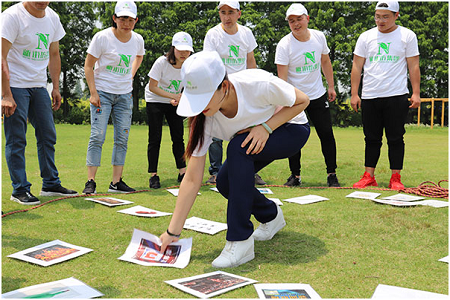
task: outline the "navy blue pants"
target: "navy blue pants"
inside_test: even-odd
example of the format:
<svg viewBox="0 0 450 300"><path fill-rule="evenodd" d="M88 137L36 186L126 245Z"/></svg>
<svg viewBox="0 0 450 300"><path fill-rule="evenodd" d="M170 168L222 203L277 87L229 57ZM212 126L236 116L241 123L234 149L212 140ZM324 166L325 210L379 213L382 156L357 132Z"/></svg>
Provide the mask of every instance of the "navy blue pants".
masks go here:
<svg viewBox="0 0 450 300"><path fill-rule="evenodd" d="M241 145L248 133L237 135L229 142L227 149L227 158L217 176L216 185L219 191L224 197L228 199L227 216L227 220L228 230L226 239L229 241L240 241L248 239L253 233L253 225L249 218L253 215L260 223L266 223L273 220L277 214L276 204L272 201L268 199L255 188L254 174L275 160L288 158L299 151L306 143L310 134L310 128L308 123L303 125L286 123L275 130L269 137L263 150L259 154L253 155L246 155L248 145L242 149Z"/></svg>

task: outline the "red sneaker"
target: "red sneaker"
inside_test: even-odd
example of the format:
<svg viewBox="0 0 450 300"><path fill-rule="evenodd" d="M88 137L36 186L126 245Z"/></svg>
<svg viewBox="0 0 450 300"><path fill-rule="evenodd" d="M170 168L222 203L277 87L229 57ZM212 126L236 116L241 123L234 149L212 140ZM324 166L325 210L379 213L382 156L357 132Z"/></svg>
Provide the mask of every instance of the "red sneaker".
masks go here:
<svg viewBox="0 0 450 300"><path fill-rule="evenodd" d="M373 177L372 178L368 172L365 172L361 179L356 183L353 186L353 188L361 188L359 189L365 188L369 186L378 186L377 181L376 183L375 176Z"/></svg>
<svg viewBox="0 0 450 300"><path fill-rule="evenodd" d="M401 182L401 175L397 173L393 174L392 174L388 188L395 190L401 190L405 189L404 185Z"/></svg>

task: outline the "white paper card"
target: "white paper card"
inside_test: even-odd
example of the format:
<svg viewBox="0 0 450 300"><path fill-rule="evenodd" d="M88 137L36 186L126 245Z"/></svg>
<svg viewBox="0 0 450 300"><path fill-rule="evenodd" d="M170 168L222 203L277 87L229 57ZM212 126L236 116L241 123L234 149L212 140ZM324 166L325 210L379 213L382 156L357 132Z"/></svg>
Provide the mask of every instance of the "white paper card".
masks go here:
<svg viewBox="0 0 450 300"><path fill-rule="evenodd" d="M228 273L221 271L216 271L210 273L184 278L166 281L165 282L187 293L203 299L213 297L243 286L257 282L256 280L251 279Z"/></svg>
<svg viewBox="0 0 450 300"><path fill-rule="evenodd" d="M368 199L374 199L380 195L382 195L379 193L367 192L355 191L345 197L351 198Z"/></svg>
<svg viewBox="0 0 450 300"><path fill-rule="evenodd" d="M273 192L268 188L257 188L260 193L263 194L273 194Z"/></svg>
<svg viewBox="0 0 450 300"><path fill-rule="evenodd" d="M436 208L449 207L449 203L448 201L432 200L425 200L416 202L415 203L426 206L431 206Z"/></svg>
<svg viewBox="0 0 450 300"><path fill-rule="evenodd" d="M81 299L86 299L100 297L104 295L97 290L87 285L78 279L72 277L61 280L26 287L2 294L2 298L55 298L53 299L61 298L68 299L72 298Z"/></svg>
<svg viewBox="0 0 450 300"><path fill-rule="evenodd" d="M149 233L140 230L134 229L133 235L130 243L124 254L117 259L134 263L145 266L159 266L168 267L185 268L189 263L192 245L192 238L184 239L180 239L178 242L172 243L168 246L164 254L160 253L161 242L159 238Z"/></svg>
<svg viewBox="0 0 450 300"><path fill-rule="evenodd" d="M187 229L195 230L196 231L213 235L219 232L227 229L227 224L208 220L196 217L191 217L185 221L184 228Z"/></svg>
<svg viewBox="0 0 450 300"><path fill-rule="evenodd" d="M319 295L309 284L291 283L276 283L270 284L253 284L256 290L260 299L322 299Z"/></svg>
<svg viewBox="0 0 450 300"><path fill-rule="evenodd" d="M214 187L212 188L209 189L216 192L218 192L220 191L216 188L218 187Z"/></svg>
<svg viewBox="0 0 450 300"><path fill-rule="evenodd" d="M449 256L445 256L447 257L444 257L438 260L439 261L449 263Z"/></svg>
<svg viewBox="0 0 450 300"><path fill-rule="evenodd" d="M272 201L279 206L282 206L283 204L279 198L267 198Z"/></svg>
<svg viewBox="0 0 450 300"><path fill-rule="evenodd" d="M107 206L114 207L112 206L126 205L134 203L134 202L126 200L119 199L110 197L100 197L96 198L85 198L85 200L91 201L102 204Z"/></svg>
<svg viewBox="0 0 450 300"><path fill-rule="evenodd" d="M313 195L307 195L305 196L291 198L283 200L283 201L300 204L309 204L322 201L328 200L330 199L321 196Z"/></svg>
<svg viewBox="0 0 450 300"><path fill-rule="evenodd" d="M180 189L167 189L168 192L175 196L178 196L179 190ZM200 193L197 194L200 195Z"/></svg>
<svg viewBox="0 0 450 300"><path fill-rule="evenodd" d="M133 207L117 211L119 213L127 214L135 216L144 217L158 217L172 215L172 213L164 212L162 212L137 205Z"/></svg>
<svg viewBox="0 0 450 300"><path fill-rule="evenodd" d="M382 198L382 199L389 200L406 201L415 201L424 199L424 197L415 196L402 194L397 194L395 195L394 195Z"/></svg>
<svg viewBox="0 0 450 300"><path fill-rule="evenodd" d="M421 299L421 300L425 299L429 300L430 299L444 299L448 300L448 295L441 294L412 289L393 286L379 284L376 289L371 299Z"/></svg>
<svg viewBox="0 0 450 300"><path fill-rule="evenodd" d="M384 204L388 204L388 205L404 207L409 206L416 206L421 205L416 202L399 201L395 200L391 200L375 199L369 199L377 203Z"/></svg>
<svg viewBox="0 0 450 300"><path fill-rule="evenodd" d="M77 246L59 240L55 240L50 242L39 245L16 253L7 256L13 258L14 258L43 266L48 266L62 262L80 256L94 250L88 248Z"/></svg>

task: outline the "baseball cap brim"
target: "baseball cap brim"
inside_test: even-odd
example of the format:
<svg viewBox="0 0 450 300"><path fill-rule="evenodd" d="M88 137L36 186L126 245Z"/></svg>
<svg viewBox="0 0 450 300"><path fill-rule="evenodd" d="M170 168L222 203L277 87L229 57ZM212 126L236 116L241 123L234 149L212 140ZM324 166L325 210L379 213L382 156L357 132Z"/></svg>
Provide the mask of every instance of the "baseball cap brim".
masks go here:
<svg viewBox="0 0 450 300"><path fill-rule="evenodd" d="M137 15L131 12L127 11L123 11L116 14L117 18L118 17L126 16L136 19Z"/></svg>
<svg viewBox="0 0 450 300"><path fill-rule="evenodd" d="M178 45L174 47L176 48L176 49L180 51L187 51L194 52L193 48L191 46L187 45Z"/></svg>
<svg viewBox="0 0 450 300"><path fill-rule="evenodd" d="M192 117L198 115L206 108L215 92L215 91L210 92L202 94L189 94L185 88L178 105L177 110L177 115L184 117Z"/></svg>

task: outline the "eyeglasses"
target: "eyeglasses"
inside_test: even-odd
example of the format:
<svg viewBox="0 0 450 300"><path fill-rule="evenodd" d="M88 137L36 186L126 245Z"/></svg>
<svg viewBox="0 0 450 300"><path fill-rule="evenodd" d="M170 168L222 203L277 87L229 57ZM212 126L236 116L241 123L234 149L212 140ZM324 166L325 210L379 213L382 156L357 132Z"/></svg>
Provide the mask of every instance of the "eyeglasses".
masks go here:
<svg viewBox="0 0 450 300"><path fill-rule="evenodd" d="M376 21L381 21L385 22L389 20L390 18L390 16L389 15L386 15L382 16L375 16L374 19Z"/></svg>

